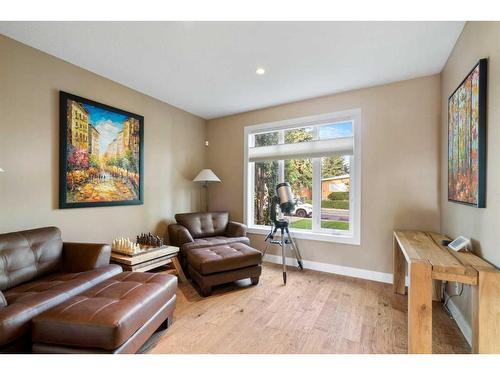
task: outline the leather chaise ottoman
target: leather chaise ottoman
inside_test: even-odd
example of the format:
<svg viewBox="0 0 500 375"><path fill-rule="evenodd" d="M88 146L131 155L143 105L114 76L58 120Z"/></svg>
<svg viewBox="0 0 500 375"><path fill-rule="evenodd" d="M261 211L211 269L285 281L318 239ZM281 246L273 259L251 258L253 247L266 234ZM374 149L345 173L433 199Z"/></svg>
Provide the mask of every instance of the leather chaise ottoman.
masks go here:
<svg viewBox="0 0 500 375"><path fill-rule="evenodd" d="M146 273L124 272L101 283L55 307L41 314L33 320L32 329L33 353L136 353L148 339L160 326L167 327L171 324L176 300L177 277L171 275Z"/></svg>
<svg viewBox="0 0 500 375"><path fill-rule="evenodd" d="M257 285L261 274L261 262L262 256L261 252L243 243L234 243L219 246L191 249L187 253L188 272L191 277L199 287L202 295L207 296L211 294L212 286L218 285L242 279L250 278L253 285Z"/></svg>

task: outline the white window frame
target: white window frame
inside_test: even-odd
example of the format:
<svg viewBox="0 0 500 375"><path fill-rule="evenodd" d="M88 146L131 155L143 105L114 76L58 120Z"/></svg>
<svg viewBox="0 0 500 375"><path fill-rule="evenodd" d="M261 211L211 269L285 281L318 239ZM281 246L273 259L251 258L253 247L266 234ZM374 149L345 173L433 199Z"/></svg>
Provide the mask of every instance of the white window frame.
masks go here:
<svg viewBox="0 0 500 375"><path fill-rule="evenodd" d="M315 126L317 132L317 126L350 121L353 123L353 136L354 140L353 153L350 159L350 227L349 231L321 229L321 158L313 158L313 218L313 227L320 228L316 231L304 230L289 228L295 238L357 245L361 244L361 109L348 110L280 121L246 126L244 130L244 205L243 209L244 221L248 228L248 233L261 234L268 234L271 227L253 224L254 213L253 194L255 184L254 180L255 176L254 163L249 163L248 153L253 144L254 139L251 135L259 133ZM284 176L282 176L284 161L279 160L279 181L283 181ZM279 132L281 138L284 132ZM319 180L319 184L314 182Z"/></svg>

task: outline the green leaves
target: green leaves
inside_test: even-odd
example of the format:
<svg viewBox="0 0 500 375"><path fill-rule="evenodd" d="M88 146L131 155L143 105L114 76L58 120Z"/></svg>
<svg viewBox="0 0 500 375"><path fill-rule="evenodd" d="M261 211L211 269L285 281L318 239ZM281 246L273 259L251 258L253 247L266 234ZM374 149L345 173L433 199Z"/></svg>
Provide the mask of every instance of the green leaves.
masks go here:
<svg viewBox="0 0 500 375"><path fill-rule="evenodd" d="M322 158L322 178L326 178L349 174L349 166L345 163L345 159L341 156L332 156L330 157L326 157Z"/></svg>

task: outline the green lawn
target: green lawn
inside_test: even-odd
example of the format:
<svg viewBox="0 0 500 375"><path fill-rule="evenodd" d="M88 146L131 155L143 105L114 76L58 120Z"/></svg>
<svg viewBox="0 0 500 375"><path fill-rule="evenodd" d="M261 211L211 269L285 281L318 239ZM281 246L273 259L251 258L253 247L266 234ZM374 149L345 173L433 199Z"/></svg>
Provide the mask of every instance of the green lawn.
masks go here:
<svg viewBox="0 0 500 375"><path fill-rule="evenodd" d="M327 229L350 230L349 229L349 222L339 221L335 221L323 220L321 223L321 227Z"/></svg>
<svg viewBox="0 0 500 375"><path fill-rule="evenodd" d="M326 208L345 209L349 209L349 200L334 200L336 201L328 200L323 200L321 206L322 208Z"/></svg>
<svg viewBox="0 0 500 375"><path fill-rule="evenodd" d="M349 200L322 200L321 205L322 208L326 208L345 209L349 209ZM312 200L304 200L304 203L312 204Z"/></svg>
<svg viewBox="0 0 500 375"><path fill-rule="evenodd" d="M349 222L323 220L321 224L322 228L328 229L349 230ZM294 222L290 224L290 228L301 229L312 229L312 219L308 218L304 218Z"/></svg>

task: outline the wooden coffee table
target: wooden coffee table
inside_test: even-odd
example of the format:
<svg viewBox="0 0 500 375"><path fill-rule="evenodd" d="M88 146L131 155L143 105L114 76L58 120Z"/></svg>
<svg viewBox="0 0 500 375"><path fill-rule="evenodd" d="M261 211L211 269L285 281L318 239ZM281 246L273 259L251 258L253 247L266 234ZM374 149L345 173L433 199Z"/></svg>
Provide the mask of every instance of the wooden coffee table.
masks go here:
<svg viewBox="0 0 500 375"><path fill-rule="evenodd" d="M186 282L187 280L178 259L179 248L172 246L161 246L163 247L153 248L139 254L131 256L114 252L111 253L111 263L118 264L126 271L142 272L146 272L169 264L173 265L173 273L177 275L181 282Z"/></svg>

